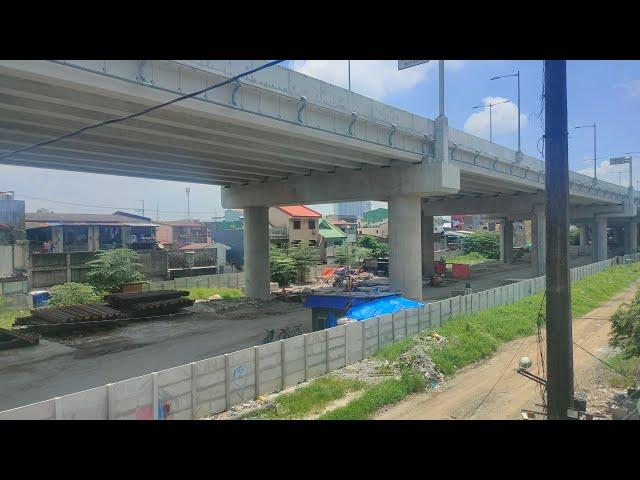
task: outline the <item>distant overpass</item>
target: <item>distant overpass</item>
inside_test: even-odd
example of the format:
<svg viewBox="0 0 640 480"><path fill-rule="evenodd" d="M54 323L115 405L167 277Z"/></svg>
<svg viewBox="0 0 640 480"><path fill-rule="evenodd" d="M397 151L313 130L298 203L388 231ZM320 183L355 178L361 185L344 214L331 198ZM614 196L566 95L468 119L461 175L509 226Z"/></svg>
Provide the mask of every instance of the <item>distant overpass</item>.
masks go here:
<svg viewBox="0 0 640 480"><path fill-rule="evenodd" d="M256 297L268 296L268 205L368 200L389 201L391 285L419 299L422 274L430 272L433 256L428 233L434 214L493 214L504 219L502 233L509 239L512 219L531 218L534 225L535 262L541 275L544 270L544 163L528 155L517 161L516 152L447 126L447 118L426 119L282 67L276 66L202 95L136 118L104 127L4 160L15 165L190 182L223 186L222 201L226 208L245 208L245 254L248 295ZM264 63L256 61L0 61L0 155L103 120L132 113L219 82ZM606 257L606 220L615 218L628 237L629 254L637 248L637 211L640 201L638 192L571 171L570 198L572 221L592 230L594 259ZM503 245L503 260L509 261L509 240Z"/></svg>

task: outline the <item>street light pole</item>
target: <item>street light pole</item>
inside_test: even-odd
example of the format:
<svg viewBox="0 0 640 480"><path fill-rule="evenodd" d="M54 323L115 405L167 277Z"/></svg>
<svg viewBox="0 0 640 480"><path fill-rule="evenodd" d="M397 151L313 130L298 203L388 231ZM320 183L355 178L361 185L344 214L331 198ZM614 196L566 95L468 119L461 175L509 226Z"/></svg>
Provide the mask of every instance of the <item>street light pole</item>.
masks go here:
<svg viewBox="0 0 640 480"><path fill-rule="evenodd" d="M439 116L444 117L445 115L444 110L445 112L444 99L444 60L439 60Z"/></svg>
<svg viewBox="0 0 640 480"><path fill-rule="evenodd" d="M504 100L506 101L499 102L494 104L490 103L487 105L474 106L472 109L483 108L489 107L490 125L490 143L494 143L492 141L492 107L498 105L506 103L510 103L510 100Z"/></svg>
<svg viewBox="0 0 640 480"><path fill-rule="evenodd" d="M351 75L350 60L348 60L348 90L351 91Z"/></svg>
<svg viewBox="0 0 640 480"><path fill-rule="evenodd" d="M521 114L520 91L520 74L519 69L515 74L507 75L493 77L489 80L495 80L503 78L512 77L517 77L517 108L518 138L518 149L516 155L516 159L519 163L522 159L521 140Z"/></svg>

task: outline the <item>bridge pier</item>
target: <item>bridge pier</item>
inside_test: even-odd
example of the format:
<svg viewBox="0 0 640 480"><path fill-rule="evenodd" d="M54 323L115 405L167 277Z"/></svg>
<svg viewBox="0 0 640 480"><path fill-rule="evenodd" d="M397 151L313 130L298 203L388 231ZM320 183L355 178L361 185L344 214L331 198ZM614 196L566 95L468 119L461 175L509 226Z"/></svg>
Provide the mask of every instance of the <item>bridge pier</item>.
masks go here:
<svg viewBox="0 0 640 480"><path fill-rule="evenodd" d="M389 273L390 289L395 290L401 290L406 297L416 300L422 301L422 263L418 260L422 258L421 231L421 198L417 196L406 197L402 196L393 196L388 200L389 230Z"/></svg>
<svg viewBox="0 0 640 480"><path fill-rule="evenodd" d="M588 244L588 235L587 231L588 229L588 225L586 224L580 224L579 227L580 236L579 241L579 246L583 248L587 246Z"/></svg>
<svg viewBox="0 0 640 480"><path fill-rule="evenodd" d="M421 233L422 243L421 247L422 251L422 276L431 276L434 272L434 254L433 215L421 215Z"/></svg>
<svg viewBox="0 0 640 480"><path fill-rule="evenodd" d="M245 274L246 296L253 299L269 299L270 295L269 232L268 207L249 207L244 209L244 268Z"/></svg>
<svg viewBox="0 0 640 480"><path fill-rule="evenodd" d="M500 259L501 263L511 263L513 259L513 220L506 217L501 219L500 242Z"/></svg>
<svg viewBox="0 0 640 480"><path fill-rule="evenodd" d="M637 220L632 220L625 225L625 255L633 254L637 253L638 231L638 224Z"/></svg>
<svg viewBox="0 0 640 480"><path fill-rule="evenodd" d="M607 216L596 216L593 226L593 234L592 259L596 262L606 260L608 256L607 245Z"/></svg>

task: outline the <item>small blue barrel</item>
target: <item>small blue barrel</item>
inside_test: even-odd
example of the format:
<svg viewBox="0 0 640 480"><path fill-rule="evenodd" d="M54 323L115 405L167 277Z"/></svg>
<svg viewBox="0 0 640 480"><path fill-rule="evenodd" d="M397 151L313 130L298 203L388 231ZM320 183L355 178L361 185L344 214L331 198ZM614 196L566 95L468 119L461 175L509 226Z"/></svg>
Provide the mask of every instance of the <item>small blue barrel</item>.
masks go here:
<svg viewBox="0 0 640 480"><path fill-rule="evenodd" d="M30 292L30 294L33 298L33 307L36 308L44 306L46 302L50 297L50 292L46 291L42 290L44 291L36 291Z"/></svg>

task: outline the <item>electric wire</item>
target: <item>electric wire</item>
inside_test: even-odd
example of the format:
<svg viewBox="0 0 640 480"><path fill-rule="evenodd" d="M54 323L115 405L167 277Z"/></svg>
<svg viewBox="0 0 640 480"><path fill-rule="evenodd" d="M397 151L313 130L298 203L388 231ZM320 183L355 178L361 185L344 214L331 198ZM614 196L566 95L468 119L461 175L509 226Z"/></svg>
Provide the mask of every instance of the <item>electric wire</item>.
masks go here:
<svg viewBox="0 0 640 480"><path fill-rule="evenodd" d="M247 71L206 88L184 95L178 97L163 103L147 108L135 113L110 119L94 124L86 126L51 139L34 144L33 145L21 148L0 156L0 161L8 158L14 155L39 148L79 134L89 130L103 126L120 122L140 116L187 99L192 98L219 87L235 82L244 77L283 62L285 60L274 60L263 65Z"/></svg>
<svg viewBox="0 0 640 480"><path fill-rule="evenodd" d="M509 361L505 366L500 376L493 385L487 394L483 398L473 411L467 418L471 419L473 416L485 402L491 394L502 379L507 370L512 363L522 346L526 341L526 336L520 343L516 349L513 355ZM539 319L541 315L542 306L544 302L546 291L542 299L538 312L537 319Z"/></svg>

